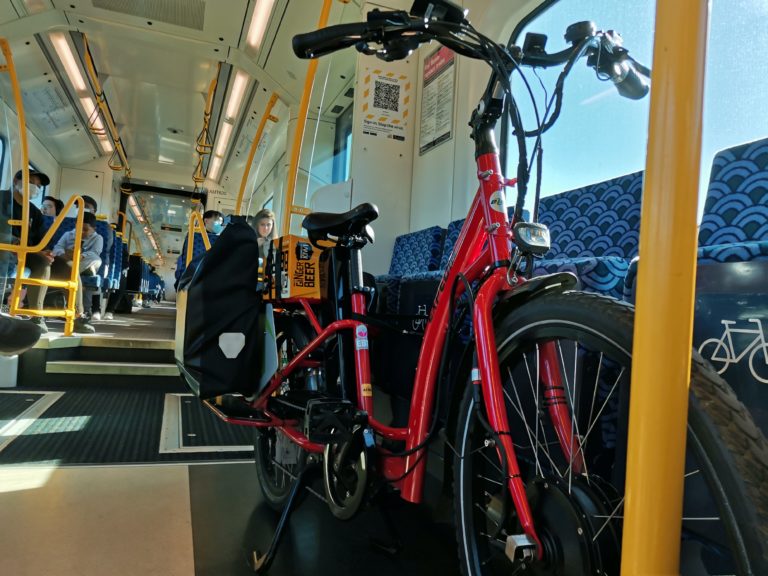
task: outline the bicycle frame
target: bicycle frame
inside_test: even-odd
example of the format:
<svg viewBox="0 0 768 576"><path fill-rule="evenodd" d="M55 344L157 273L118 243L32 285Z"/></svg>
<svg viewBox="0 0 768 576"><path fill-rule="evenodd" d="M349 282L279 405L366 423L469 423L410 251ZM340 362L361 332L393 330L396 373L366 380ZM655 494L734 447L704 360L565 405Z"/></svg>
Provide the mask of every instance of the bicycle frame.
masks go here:
<svg viewBox="0 0 768 576"><path fill-rule="evenodd" d="M345 319L337 320L322 328L308 300L298 300L317 336L273 376L251 405L264 414L267 420L254 420L228 417L207 403L223 419L231 423L260 427L276 427L304 450L321 454L325 445L312 442L300 429L298 421L284 420L269 412L267 400L295 370L318 365L309 355L332 336L346 330L354 332L355 377L358 408L367 412L369 425L378 434L388 439L404 441L409 455L399 456L380 449L383 476L400 488L402 498L414 503L421 502L426 469L423 450L414 450L425 441L432 423L438 373L449 322L451 287L460 273L470 282L481 281L472 313L476 336L477 370L473 370L472 383L480 386L489 424L497 433L503 448L498 457L507 459L508 485L519 518L526 534L539 544L510 434L498 361L493 321L493 309L498 297L523 285L526 279L510 274L509 265L513 235L507 215L504 197L504 188L513 183L504 179L495 149L477 158L479 186L439 287L423 338L414 383L407 429L390 427L375 419L366 323L357 320ZM543 383L542 390L561 448L577 473L583 468L580 443L573 433L554 344L546 343L541 347L539 371ZM352 291L351 309L358 317L367 314L365 293ZM458 284L456 298L463 292L463 285Z"/></svg>

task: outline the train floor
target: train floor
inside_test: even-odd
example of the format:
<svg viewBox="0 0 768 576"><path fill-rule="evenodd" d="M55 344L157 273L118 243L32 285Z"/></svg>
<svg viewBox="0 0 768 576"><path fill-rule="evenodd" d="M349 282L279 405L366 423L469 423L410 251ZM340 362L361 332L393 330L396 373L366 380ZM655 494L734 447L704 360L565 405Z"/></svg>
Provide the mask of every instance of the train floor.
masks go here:
<svg viewBox="0 0 768 576"><path fill-rule="evenodd" d="M109 574L113 576L232 576L254 574L249 564L253 549L266 550L279 516L262 500L253 463L244 461L228 463L58 467L34 466L0 466L0 524L4 529L0 544L0 573L17 576L85 576ZM379 511L371 507L349 522L335 520L323 502L308 493L290 519L288 529L269 574L274 576L295 575L384 575L459 574L453 526L447 522L436 522L429 509L392 499L390 511L403 545L398 553L390 554L373 545L376 540L391 542Z"/></svg>

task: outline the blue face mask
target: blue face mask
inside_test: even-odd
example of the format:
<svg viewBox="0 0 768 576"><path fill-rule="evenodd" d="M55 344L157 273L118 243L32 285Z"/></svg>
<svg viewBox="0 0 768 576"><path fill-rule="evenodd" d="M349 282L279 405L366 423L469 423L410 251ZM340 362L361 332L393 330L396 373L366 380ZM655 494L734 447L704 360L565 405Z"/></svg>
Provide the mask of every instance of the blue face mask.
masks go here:
<svg viewBox="0 0 768 576"><path fill-rule="evenodd" d="M213 233L218 234L216 235L221 234L221 233L223 229L223 224L217 222L212 225L212 229Z"/></svg>

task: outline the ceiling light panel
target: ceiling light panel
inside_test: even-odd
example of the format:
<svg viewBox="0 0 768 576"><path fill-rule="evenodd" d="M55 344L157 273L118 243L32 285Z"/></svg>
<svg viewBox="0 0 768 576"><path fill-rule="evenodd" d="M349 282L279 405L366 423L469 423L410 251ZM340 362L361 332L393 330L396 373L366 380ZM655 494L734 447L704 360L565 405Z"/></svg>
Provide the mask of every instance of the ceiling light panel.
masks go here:
<svg viewBox="0 0 768 576"><path fill-rule="evenodd" d="M228 123L224 122L219 133L219 136L216 142L215 155L220 157L224 155L233 130L233 125Z"/></svg>
<svg viewBox="0 0 768 576"><path fill-rule="evenodd" d="M262 44L271 13L274 6L275 0L256 0L246 40L247 45L255 50L259 50Z"/></svg>
<svg viewBox="0 0 768 576"><path fill-rule="evenodd" d="M225 118L234 122L239 112L248 82L249 78L245 72L239 70L236 75L231 88L225 112Z"/></svg>
<svg viewBox="0 0 768 576"><path fill-rule="evenodd" d="M50 34L50 39L57 54L65 69L66 73L77 92L81 93L86 91L86 84L68 41L64 33L60 32L55 32Z"/></svg>

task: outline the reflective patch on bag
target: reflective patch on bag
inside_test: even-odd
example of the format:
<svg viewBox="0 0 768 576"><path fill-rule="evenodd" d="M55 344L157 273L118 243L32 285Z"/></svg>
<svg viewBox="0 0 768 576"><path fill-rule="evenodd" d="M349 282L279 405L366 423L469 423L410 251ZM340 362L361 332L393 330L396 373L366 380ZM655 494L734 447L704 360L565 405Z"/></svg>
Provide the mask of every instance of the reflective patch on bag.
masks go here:
<svg viewBox="0 0 768 576"><path fill-rule="evenodd" d="M235 359L243 349L245 345L245 335L242 333L223 333L219 335L218 343L220 348L226 358L231 359Z"/></svg>

